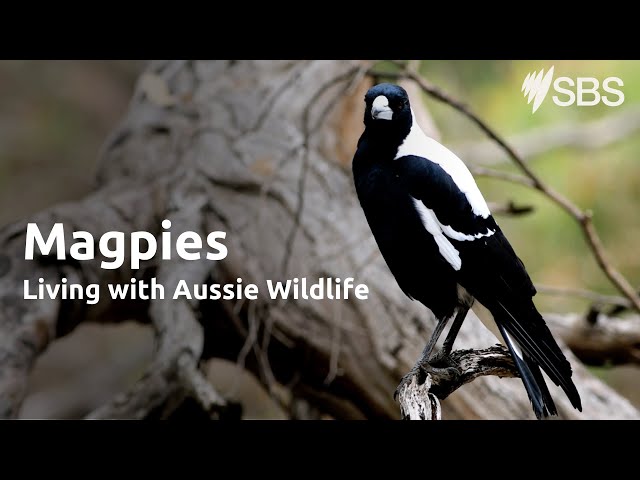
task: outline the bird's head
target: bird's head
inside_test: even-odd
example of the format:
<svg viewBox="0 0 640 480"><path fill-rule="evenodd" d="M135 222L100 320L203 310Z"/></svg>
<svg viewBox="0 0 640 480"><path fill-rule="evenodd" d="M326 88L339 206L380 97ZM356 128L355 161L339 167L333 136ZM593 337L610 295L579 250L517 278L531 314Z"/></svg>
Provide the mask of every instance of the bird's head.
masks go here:
<svg viewBox="0 0 640 480"><path fill-rule="evenodd" d="M404 88L394 84L386 83L380 83L369 89L365 96L365 109L364 122L366 126L376 125L385 128L411 127L412 115L408 95Z"/></svg>

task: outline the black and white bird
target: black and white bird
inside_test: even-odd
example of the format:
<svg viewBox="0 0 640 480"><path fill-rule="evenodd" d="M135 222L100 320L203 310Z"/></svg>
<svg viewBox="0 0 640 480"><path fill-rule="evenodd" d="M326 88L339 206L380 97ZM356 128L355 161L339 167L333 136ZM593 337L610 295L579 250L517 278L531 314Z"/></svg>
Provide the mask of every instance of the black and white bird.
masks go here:
<svg viewBox="0 0 640 480"><path fill-rule="evenodd" d="M541 372L545 372L554 383L562 388L573 406L581 411L580 396L571 378L573 371L532 300L536 290L525 268L493 217L468 168L454 153L424 133L416 122L406 91L398 85L383 83L371 88L365 95L364 131L359 140L352 166L357 195L377 244L391 272L406 295L421 302L433 312L439 321L416 366L428 364L436 342L450 319L456 317L443 344L443 353L447 356L470 307L488 328L508 346L538 419L558 412Z"/></svg>

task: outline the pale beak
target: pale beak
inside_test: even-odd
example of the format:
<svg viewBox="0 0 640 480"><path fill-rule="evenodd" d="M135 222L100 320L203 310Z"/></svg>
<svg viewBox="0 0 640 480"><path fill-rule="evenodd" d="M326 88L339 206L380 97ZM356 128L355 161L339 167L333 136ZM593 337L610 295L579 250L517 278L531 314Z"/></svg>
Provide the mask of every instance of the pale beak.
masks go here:
<svg viewBox="0 0 640 480"><path fill-rule="evenodd" d="M392 120L393 112L389 105L387 97L383 95L379 95L381 96L376 97L372 105L371 114L373 119Z"/></svg>

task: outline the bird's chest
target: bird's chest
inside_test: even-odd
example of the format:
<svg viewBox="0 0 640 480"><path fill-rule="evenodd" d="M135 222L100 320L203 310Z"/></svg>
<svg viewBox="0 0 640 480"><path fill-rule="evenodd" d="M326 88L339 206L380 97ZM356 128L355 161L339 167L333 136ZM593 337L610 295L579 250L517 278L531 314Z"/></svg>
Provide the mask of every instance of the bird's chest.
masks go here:
<svg viewBox="0 0 640 480"><path fill-rule="evenodd" d="M442 257L432 235L428 233L418 214L406 183L393 169L371 168L365 173L361 171L356 176L356 189L364 212L375 239L386 262L402 290L408 295L424 303L440 318L450 316L457 302L456 282L454 272Z"/></svg>
<svg viewBox="0 0 640 480"><path fill-rule="evenodd" d="M393 216L401 215L405 208L410 206L410 197L400 177L392 168L375 166L366 170L360 177L356 183L356 189L361 203L366 215L382 215L396 213Z"/></svg>
<svg viewBox="0 0 640 480"><path fill-rule="evenodd" d="M420 220L403 178L391 167L379 166L373 166L359 176L356 186L359 199L370 226L377 240L388 241L396 244L421 238L424 233L424 228Z"/></svg>

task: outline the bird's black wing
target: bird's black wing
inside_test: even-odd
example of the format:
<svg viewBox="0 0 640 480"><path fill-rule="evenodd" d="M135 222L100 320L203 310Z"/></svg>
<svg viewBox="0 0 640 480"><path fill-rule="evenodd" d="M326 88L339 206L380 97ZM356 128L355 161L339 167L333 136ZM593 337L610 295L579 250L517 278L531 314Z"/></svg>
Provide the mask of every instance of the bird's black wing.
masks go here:
<svg viewBox="0 0 640 480"><path fill-rule="evenodd" d="M571 367L532 301L536 290L523 264L490 214L484 217L475 213L468 196L461 187L439 164L418 156L405 156L395 160L396 175L412 197L420 201L425 206L423 210L436 219L446 240L452 245L460 261L451 267L457 270L458 282L484 306L490 311L503 334L505 341L513 352L522 350L520 371L537 413L545 411L544 404L551 402L547 411L555 410L544 384L536 389L527 384L527 376L535 388L536 379L540 379L539 364L556 384L561 386L575 407L581 409L579 395L571 379ZM537 409L535 396L541 405ZM529 367L534 372L525 372Z"/></svg>
<svg viewBox="0 0 640 480"><path fill-rule="evenodd" d="M492 216L483 217L474 213L472 206L468 198L451 176L440 165L425 158L417 156L405 156L396 160L394 165L398 176L411 196L422 202L426 208L432 211L438 222L443 228L443 233L459 252L462 262L461 271L478 273L479 281L486 281L486 275L497 276L503 284L501 290L506 289L509 293L530 298L536 294L535 288L523 265ZM488 267L491 271L482 271Z"/></svg>

